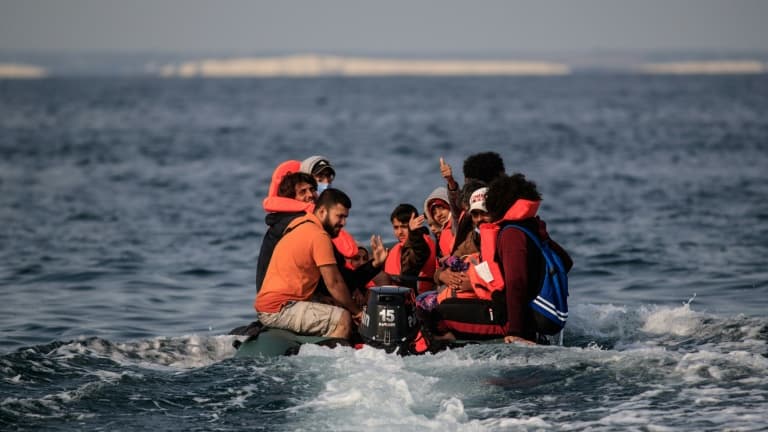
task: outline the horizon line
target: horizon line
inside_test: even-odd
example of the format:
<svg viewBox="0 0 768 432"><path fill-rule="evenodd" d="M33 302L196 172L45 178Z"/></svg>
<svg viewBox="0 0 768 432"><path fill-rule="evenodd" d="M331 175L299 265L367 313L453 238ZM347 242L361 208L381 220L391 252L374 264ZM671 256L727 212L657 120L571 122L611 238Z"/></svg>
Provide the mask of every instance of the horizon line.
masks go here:
<svg viewBox="0 0 768 432"><path fill-rule="evenodd" d="M606 62L584 60L577 62L547 61L539 59L502 60L498 59L449 59L387 58L309 54L274 56L238 56L223 58L202 58L174 61L147 61L134 66L133 75L188 78L193 77L227 78L232 77L313 77L336 76L362 77L389 76L471 76L570 75L574 70L623 72L643 74L760 74L768 72L768 60L748 58L686 60L670 58L662 61L648 61L641 58L627 58ZM28 62L4 62L0 61L0 78L42 78L50 76L65 75L52 68ZM98 65L91 64L91 71L96 70Z"/></svg>

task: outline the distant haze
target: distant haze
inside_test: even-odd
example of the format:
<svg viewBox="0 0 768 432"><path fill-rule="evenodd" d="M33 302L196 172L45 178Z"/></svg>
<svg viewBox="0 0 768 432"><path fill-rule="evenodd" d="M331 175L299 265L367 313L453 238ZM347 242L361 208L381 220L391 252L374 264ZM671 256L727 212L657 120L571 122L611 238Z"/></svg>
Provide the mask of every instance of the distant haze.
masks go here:
<svg viewBox="0 0 768 432"><path fill-rule="evenodd" d="M412 1L306 0L259 1L255 0L205 1L201 0L0 0L0 52L26 53L93 52L205 53L209 55L263 55L315 53L357 55L428 56L507 56L518 53L540 53L589 52L609 50L654 51L706 50L725 54L768 50L768 2L759 0L641 0L632 2L613 0L542 0L534 1L488 0L479 1L433 0Z"/></svg>

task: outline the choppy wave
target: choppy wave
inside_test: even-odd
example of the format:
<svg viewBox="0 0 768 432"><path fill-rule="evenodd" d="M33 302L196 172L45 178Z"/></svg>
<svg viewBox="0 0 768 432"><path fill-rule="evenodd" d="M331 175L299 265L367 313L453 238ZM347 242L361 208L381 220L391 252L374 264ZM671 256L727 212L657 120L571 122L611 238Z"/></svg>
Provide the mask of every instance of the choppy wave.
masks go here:
<svg viewBox="0 0 768 432"><path fill-rule="evenodd" d="M146 426L151 418L174 429L192 427L203 419L209 428L232 428L259 412L258 424L270 430L501 430L605 430L675 428L758 430L764 426L764 411L768 397L768 320L741 316L727 317L695 311L689 303L676 307L651 306L636 308L585 303L572 308L573 321L565 337L565 346L476 345L425 356L402 357L369 347L358 350L305 345L295 357L234 359L233 336L205 336L163 337L123 342L87 338L19 349L0 358L1 387L0 423L24 427L48 427L64 422L88 429L109 423L116 412L144 416L145 420L125 420L128 427Z"/></svg>

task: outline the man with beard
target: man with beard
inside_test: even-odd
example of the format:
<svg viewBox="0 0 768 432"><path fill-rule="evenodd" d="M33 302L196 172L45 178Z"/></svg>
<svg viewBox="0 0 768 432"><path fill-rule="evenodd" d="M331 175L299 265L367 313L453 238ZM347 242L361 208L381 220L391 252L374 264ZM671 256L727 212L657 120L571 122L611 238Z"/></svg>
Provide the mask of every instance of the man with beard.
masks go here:
<svg viewBox="0 0 768 432"><path fill-rule="evenodd" d="M345 193L337 189L329 188L319 196L313 212L293 220L289 225L283 237L277 244L267 270L262 286L257 295L254 304L259 320L268 327L285 329L303 335L315 335L339 338L350 338L353 323L358 324L363 314L360 308L353 300L338 267L331 238L336 237L345 225L352 202ZM378 266L386 260L387 251L383 246L380 237L372 236L371 243L374 265ZM313 301L315 293L321 278L334 301L339 306Z"/></svg>

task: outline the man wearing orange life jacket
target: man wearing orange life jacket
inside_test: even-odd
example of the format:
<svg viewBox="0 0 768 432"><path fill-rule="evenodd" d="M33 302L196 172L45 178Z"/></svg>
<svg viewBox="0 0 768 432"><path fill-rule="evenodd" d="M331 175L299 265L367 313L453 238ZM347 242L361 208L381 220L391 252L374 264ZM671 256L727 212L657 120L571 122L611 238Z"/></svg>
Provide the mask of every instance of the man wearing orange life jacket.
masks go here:
<svg viewBox="0 0 768 432"><path fill-rule="evenodd" d="M400 204L393 211L390 218L395 236L399 242L390 251L384 266L384 271L390 278L392 283L412 288L421 293L433 289L433 277L436 265L436 248L427 231L423 226L425 219L424 215L418 215L416 208L409 204Z"/></svg>
<svg viewBox="0 0 768 432"><path fill-rule="evenodd" d="M541 286L544 266L542 255L521 230L503 228L511 224L522 226L537 234L542 241L547 241L562 259L567 269L571 268L572 262L569 256L557 243L550 239L544 223L536 215L541 199L535 184L529 181L520 173L510 176L503 176L491 182L486 199L486 208L494 222L480 225L480 259L469 268L468 273L473 294L468 298L443 299L438 308L442 325L462 338L487 338L504 337L506 342L535 342L537 338L537 329L530 303L536 296Z"/></svg>
<svg viewBox="0 0 768 432"><path fill-rule="evenodd" d="M351 201L347 195L336 189L327 189L318 198L315 210L291 222L286 233L276 246L265 277L262 289L257 294L254 305L260 321L266 326L285 329L301 334L345 338L350 336L354 324L359 323L362 315L361 309L353 300L339 270L338 262L331 239L338 234L345 224L351 207ZM372 237L371 242L374 260L383 264L387 253L379 237ZM320 280L324 281L333 300L333 304L317 301L314 296Z"/></svg>

